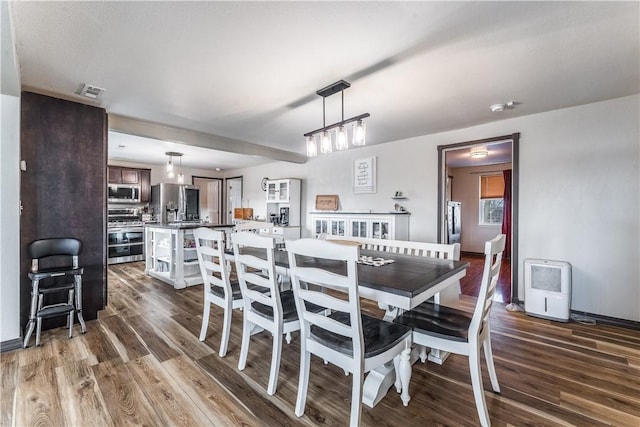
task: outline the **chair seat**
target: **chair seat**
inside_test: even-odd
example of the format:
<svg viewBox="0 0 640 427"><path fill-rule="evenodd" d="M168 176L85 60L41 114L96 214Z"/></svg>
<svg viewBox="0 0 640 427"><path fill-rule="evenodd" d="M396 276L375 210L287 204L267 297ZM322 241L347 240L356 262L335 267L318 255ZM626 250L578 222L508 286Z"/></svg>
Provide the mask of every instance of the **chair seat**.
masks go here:
<svg viewBox="0 0 640 427"><path fill-rule="evenodd" d="M472 319L469 313L448 307L428 302L421 304L413 309L406 312L394 319L394 323L405 325L417 332L423 334L455 341L464 342L468 342L468 331Z"/></svg>
<svg viewBox="0 0 640 427"><path fill-rule="evenodd" d="M232 299L237 300L242 299L242 295L239 283L236 279L230 282L232 293ZM211 293L221 298L224 298L224 288L220 286L211 286Z"/></svg>
<svg viewBox="0 0 640 427"><path fill-rule="evenodd" d="M375 356L385 351L405 339L411 332L410 328L400 324L389 322L366 315L361 314L364 343L364 357L367 358ZM311 336L322 344L344 354L352 355L353 351L351 338L347 338L341 335L333 333L319 327L312 325L310 329ZM328 316L341 323L350 325L350 318L349 313L343 312L335 312Z"/></svg>
<svg viewBox="0 0 640 427"><path fill-rule="evenodd" d="M283 321L286 322L294 321L298 319L297 308L296 310L295 299L292 289L286 291L280 292L281 302L283 313ZM255 311L262 316L269 319L273 319L273 310L271 306L266 305L253 301L252 306ZM324 308L313 304L307 304L307 308L308 310L316 313L324 311Z"/></svg>

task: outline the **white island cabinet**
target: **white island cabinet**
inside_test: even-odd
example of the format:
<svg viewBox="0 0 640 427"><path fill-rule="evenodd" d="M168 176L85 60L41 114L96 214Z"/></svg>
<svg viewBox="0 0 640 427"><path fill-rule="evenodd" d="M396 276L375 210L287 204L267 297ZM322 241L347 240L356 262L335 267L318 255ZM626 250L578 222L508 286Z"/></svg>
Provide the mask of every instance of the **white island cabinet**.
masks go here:
<svg viewBox="0 0 640 427"><path fill-rule="evenodd" d="M200 226L206 226L210 228L225 228L218 225L198 224L166 224L145 225L145 248L146 260L145 273L174 286L175 289L182 289L188 286L202 284L203 280L200 271L193 231Z"/></svg>

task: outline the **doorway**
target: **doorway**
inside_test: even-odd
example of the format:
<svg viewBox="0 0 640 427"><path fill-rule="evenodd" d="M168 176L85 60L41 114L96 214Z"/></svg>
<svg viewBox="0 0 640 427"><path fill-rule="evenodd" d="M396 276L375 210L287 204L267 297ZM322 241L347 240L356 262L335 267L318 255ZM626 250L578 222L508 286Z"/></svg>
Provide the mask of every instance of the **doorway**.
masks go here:
<svg viewBox="0 0 640 427"><path fill-rule="evenodd" d="M214 178L194 176L192 179L192 184L198 186L200 189L200 198L199 202L200 210L200 219L213 224L221 224L222 220L222 179L218 178Z"/></svg>
<svg viewBox="0 0 640 427"><path fill-rule="evenodd" d="M226 224L233 224L234 214L234 208L242 208L242 201L243 177L239 175L239 177L226 178Z"/></svg>
<svg viewBox="0 0 640 427"><path fill-rule="evenodd" d="M459 191L461 185L477 185L473 189L479 207L466 212L467 220L481 228L486 227L483 232L493 233L490 238L502 231L502 224L496 228L483 223L486 208L486 221L491 221L491 208L496 207L488 200L482 200L483 196L478 197L482 177L502 174L504 169L511 169L510 184L506 186L510 191L502 209L506 222L507 236L508 254L503 267L511 267L503 273L510 279L506 285L510 288L504 294L509 294L506 302L519 303L517 282L518 272L518 158L519 132L513 134L440 146L438 146L438 241L446 244L449 234L449 202L456 200L456 184ZM474 269L482 268L482 255L479 262L473 259L476 251L482 253L484 239L479 243L470 242L468 232L466 240L464 222L461 232L461 256L471 263L469 279L472 279ZM455 179L455 168L469 168L468 174L475 174L473 184L465 183ZM488 151L489 155L480 162L476 162L477 170L470 161L472 150ZM463 256L468 255L469 260ZM465 253L471 248L470 253ZM462 214L464 219L465 210Z"/></svg>

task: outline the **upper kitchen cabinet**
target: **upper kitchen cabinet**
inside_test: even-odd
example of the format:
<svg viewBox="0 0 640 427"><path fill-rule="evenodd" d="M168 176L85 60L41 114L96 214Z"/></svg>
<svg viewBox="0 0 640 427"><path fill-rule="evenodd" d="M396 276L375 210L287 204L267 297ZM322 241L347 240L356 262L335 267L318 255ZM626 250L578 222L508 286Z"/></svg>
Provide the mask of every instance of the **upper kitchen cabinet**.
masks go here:
<svg viewBox="0 0 640 427"><path fill-rule="evenodd" d="M127 168L114 166L108 166L108 180L109 184L140 184L140 173L138 169Z"/></svg>
<svg viewBox="0 0 640 427"><path fill-rule="evenodd" d="M150 202L151 188L151 169L141 169L113 166L108 166L108 184L115 184L140 185L140 203L146 203Z"/></svg>
<svg viewBox="0 0 640 427"><path fill-rule="evenodd" d="M300 179L290 179L271 180L273 181L267 181L266 198L267 203L290 203L292 197L294 197L300 193Z"/></svg>
<svg viewBox="0 0 640 427"><path fill-rule="evenodd" d="M151 169L139 169L140 185L140 201L143 203L147 203L151 201Z"/></svg>

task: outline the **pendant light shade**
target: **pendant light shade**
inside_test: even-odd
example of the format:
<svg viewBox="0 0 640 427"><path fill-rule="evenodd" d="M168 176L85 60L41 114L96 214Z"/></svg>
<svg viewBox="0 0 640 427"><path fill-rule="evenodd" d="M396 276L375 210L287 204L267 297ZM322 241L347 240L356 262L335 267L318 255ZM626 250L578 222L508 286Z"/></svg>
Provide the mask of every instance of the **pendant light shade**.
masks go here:
<svg viewBox="0 0 640 427"><path fill-rule="evenodd" d="M327 130L322 133L321 140L320 148L322 154L326 154L332 152L332 143L331 139L330 134Z"/></svg>
<svg viewBox="0 0 640 427"><path fill-rule="evenodd" d="M344 150L348 148L348 140L346 128L343 126L341 126L337 129L336 134L336 149L339 150Z"/></svg>
<svg viewBox="0 0 640 427"><path fill-rule="evenodd" d="M307 157L313 157L317 156L318 152L317 151L317 145L315 139L311 136L306 136L306 141Z"/></svg>
<svg viewBox="0 0 640 427"><path fill-rule="evenodd" d="M470 148L470 157L475 158L483 158L487 156L488 155L488 151L486 147L487 146L475 146Z"/></svg>
<svg viewBox="0 0 640 427"><path fill-rule="evenodd" d="M352 144L355 146L361 146L365 145L366 141L366 124L362 120L358 120L354 126L353 135L353 139Z"/></svg>
<svg viewBox="0 0 640 427"><path fill-rule="evenodd" d="M166 171L168 179L174 179L175 175L175 169L173 162L173 157L178 157L180 160L180 164L178 174L178 183L182 183L184 179L182 172L182 165L181 160L184 153L174 152L166 152L165 155L167 155L169 158L166 165Z"/></svg>

